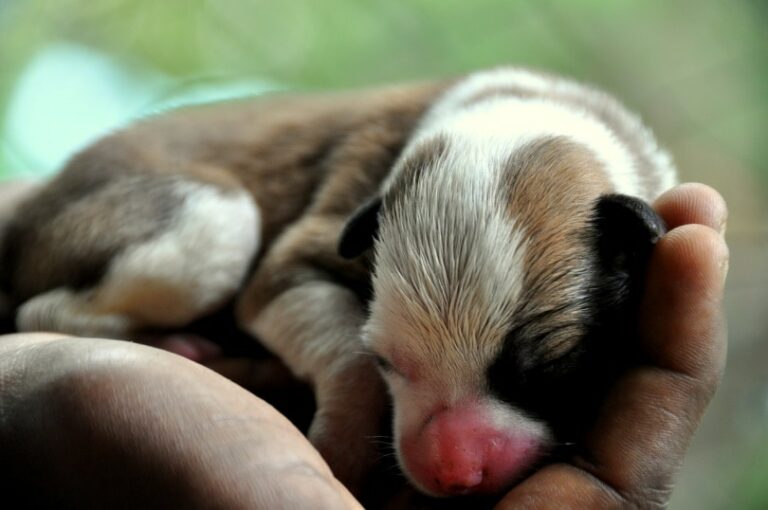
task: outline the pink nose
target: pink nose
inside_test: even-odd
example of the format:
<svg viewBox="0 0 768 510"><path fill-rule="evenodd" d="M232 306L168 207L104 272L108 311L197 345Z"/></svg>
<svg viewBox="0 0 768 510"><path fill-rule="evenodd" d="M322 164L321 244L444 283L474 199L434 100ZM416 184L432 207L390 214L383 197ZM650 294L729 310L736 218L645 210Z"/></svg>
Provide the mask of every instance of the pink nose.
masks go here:
<svg viewBox="0 0 768 510"><path fill-rule="evenodd" d="M538 459L540 448L540 439L533 433L518 428L505 429L492 422L488 411L476 405L470 404L444 410L433 416L420 433L410 438L404 436L401 449L408 472L423 489L435 495L453 495L473 493L492 493L499 492L520 477Z"/></svg>

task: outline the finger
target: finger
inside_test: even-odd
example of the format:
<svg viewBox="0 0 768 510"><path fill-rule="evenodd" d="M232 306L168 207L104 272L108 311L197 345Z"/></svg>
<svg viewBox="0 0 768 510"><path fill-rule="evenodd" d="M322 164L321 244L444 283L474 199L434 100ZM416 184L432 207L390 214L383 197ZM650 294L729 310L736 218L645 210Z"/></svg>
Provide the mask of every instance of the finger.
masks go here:
<svg viewBox="0 0 768 510"><path fill-rule="evenodd" d="M658 243L650 263L648 284L641 314L641 337L648 356L648 365L631 371L619 381L605 405L605 411L586 446L593 457L590 471L626 497L649 496L666 498L670 490L673 476L681 462L689 441L718 383L724 363L726 338L721 304L728 252L722 237L710 228L698 225L687 225L673 230Z"/></svg>
<svg viewBox="0 0 768 510"><path fill-rule="evenodd" d="M723 239L711 229L700 225L687 225L671 231L659 242L651 262L646 294L641 312L641 333L644 345L651 359L657 366L699 380L706 380L713 390L724 364L726 349L722 300L728 265L729 250Z"/></svg>
<svg viewBox="0 0 768 510"><path fill-rule="evenodd" d="M0 359L4 355L31 348L32 346L70 338L72 338L64 334L54 333L36 332L34 333L17 333L0 335Z"/></svg>
<svg viewBox="0 0 768 510"><path fill-rule="evenodd" d="M654 207L665 220L670 230L686 224L697 224L709 226L724 235L727 221L727 208L724 200L718 192L709 186L698 183L686 183L673 188L662 195L656 200Z"/></svg>
<svg viewBox="0 0 768 510"><path fill-rule="evenodd" d="M79 498L78 504L91 502L92 506L162 506L192 508L215 506L225 508L360 508L348 492L332 476L326 464L298 431L270 406L230 382L199 365L156 349L125 342L75 338L26 342L23 334L10 340L13 356L0 356L0 395L10 398L0 399L0 445L4 453L0 464L19 466L0 481L0 485L33 498Z"/></svg>
<svg viewBox="0 0 768 510"><path fill-rule="evenodd" d="M648 364L634 369L621 378L611 392L585 446L590 458L579 459L574 466L560 464L545 468L508 494L497 508L559 508L588 503L588 507L607 508L634 503L644 506L663 505L668 498L673 476L681 461L690 439L719 380L724 363L726 338L721 303L728 253L722 237L711 228L699 225L687 225L669 232L657 245L650 264L646 296L643 303L641 336L647 349Z"/></svg>
<svg viewBox="0 0 768 510"><path fill-rule="evenodd" d="M509 492L493 509L498 510L530 510L593 509L598 510L627 508L626 501L623 496L597 478L588 471L570 464L553 464L542 469Z"/></svg>

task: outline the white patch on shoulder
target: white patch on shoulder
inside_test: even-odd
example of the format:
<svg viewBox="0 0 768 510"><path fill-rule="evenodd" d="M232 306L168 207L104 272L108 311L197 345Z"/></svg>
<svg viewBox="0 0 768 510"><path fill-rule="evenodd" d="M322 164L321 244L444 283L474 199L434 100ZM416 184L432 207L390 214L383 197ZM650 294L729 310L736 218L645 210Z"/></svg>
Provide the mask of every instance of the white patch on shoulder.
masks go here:
<svg viewBox="0 0 768 510"><path fill-rule="evenodd" d="M257 207L250 195L243 191L224 191L209 185L184 181L175 191L183 197L182 204L175 212L174 220L168 229L143 243L129 246L112 260L105 275L96 287L78 292L60 288L34 297L20 306L16 318L17 328L21 331L47 330L79 335L125 338L140 327L171 327L184 325L222 304L238 290L258 247L260 223Z"/></svg>
<svg viewBox="0 0 768 510"><path fill-rule="evenodd" d="M184 181L175 191L183 197L182 205L175 214L175 220L165 232L139 245L131 246L112 260L106 275L96 289L92 300L95 313L124 314L148 325L169 327L183 325L220 305L238 290L258 247L260 235L260 221L258 209L249 193L239 190L225 191L210 185Z"/></svg>

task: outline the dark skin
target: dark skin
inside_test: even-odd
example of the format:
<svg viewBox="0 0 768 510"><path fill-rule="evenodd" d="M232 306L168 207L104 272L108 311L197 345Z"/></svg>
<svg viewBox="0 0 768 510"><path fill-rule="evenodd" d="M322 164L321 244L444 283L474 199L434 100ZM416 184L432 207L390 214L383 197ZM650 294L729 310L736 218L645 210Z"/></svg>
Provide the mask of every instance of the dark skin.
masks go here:
<svg viewBox="0 0 768 510"><path fill-rule="evenodd" d="M28 502L83 507L272 508L359 508L359 504L333 476L326 464L296 428L271 406L213 370L167 352L134 343L43 334L20 334L1 337L0 348L0 485L6 498L13 494ZM640 338L644 361L623 374L612 390L578 457L541 469L502 497L495 508L653 508L666 506L690 440L720 380L725 361L726 334L721 302L729 254L723 236L726 214L724 200L710 187L689 184L676 187L654 204L671 229L658 244L651 259L641 317ZM209 365L239 383L269 382L270 377L255 372L250 362L214 358Z"/></svg>

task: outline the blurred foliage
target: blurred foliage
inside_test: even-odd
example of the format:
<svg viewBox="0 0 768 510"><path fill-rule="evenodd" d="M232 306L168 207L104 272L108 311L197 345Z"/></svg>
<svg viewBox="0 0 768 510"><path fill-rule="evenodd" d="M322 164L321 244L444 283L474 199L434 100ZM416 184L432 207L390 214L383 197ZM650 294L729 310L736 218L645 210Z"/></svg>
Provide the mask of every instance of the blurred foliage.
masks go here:
<svg viewBox="0 0 768 510"><path fill-rule="evenodd" d="M54 42L67 41L102 51L126 66L150 68L174 77L179 83L211 77L235 80L255 76L303 88L349 87L378 82L451 75L482 67L510 63L546 68L594 82L614 91L652 120L664 140L696 131L715 140L746 162L764 161L768 155L757 126L768 114L768 40L765 36L764 2L706 0L676 1L540 0L534 1L466 0L412 0L407 2L338 0L275 2L254 0L0 0L0 116L5 108L19 73L37 52ZM7 140L0 150L10 151Z"/></svg>
<svg viewBox="0 0 768 510"><path fill-rule="evenodd" d="M735 496L732 508L737 508L741 510L765 510L768 506L768 484L766 484L766 474L768 474L768 440L768 436L760 444L762 445L758 462L752 465L746 466L738 479L739 481L734 492Z"/></svg>
<svg viewBox="0 0 768 510"><path fill-rule="evenodd" d="M737 482L733 490L734 497L731 508L742 510L765 510L768 506L768 484L766 480L768 473L768 431L764 431L761 440L756 443L758 447L751 457L754 459L754 462L747 462L743 467Z"/></svg>

